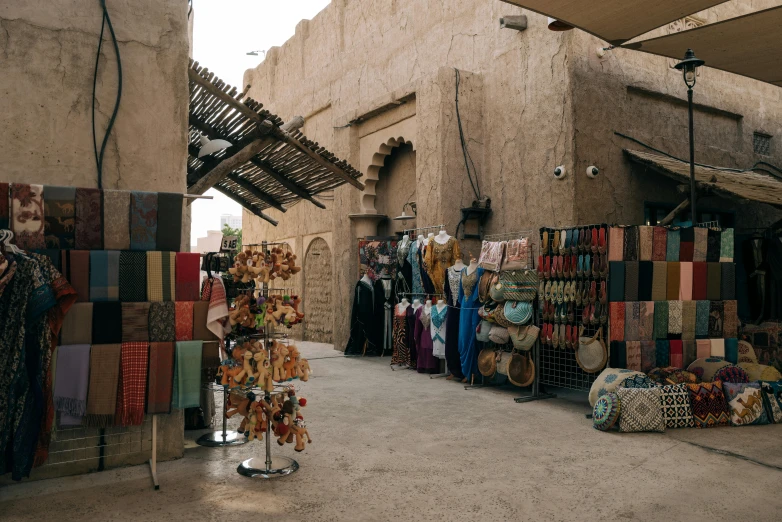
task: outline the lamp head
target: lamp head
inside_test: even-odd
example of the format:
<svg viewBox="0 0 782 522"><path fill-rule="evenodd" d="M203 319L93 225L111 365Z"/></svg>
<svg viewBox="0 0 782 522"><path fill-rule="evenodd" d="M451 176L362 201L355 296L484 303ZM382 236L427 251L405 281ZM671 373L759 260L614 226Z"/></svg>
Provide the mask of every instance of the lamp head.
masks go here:
<svg viewBox="0 0 782 522"><path fill-rule="evenodd" d="M704 65L705 61L698 59L692 49L688 49L686 52L683 60L675 65L675 68L682 71L684 80L688 88L692 89L695 85L697 76L696 71L697 68Z"/></svg>
<svg viewBox="0 0 782 522"><path fill-rule="evenodd" d="M202 158L206 156L214 154L219 151L228 148L232 146L230 142L220 139L209 140L205 135L201 135L200 140L201 144L201 148L199 149L198 158Z"/></svg>

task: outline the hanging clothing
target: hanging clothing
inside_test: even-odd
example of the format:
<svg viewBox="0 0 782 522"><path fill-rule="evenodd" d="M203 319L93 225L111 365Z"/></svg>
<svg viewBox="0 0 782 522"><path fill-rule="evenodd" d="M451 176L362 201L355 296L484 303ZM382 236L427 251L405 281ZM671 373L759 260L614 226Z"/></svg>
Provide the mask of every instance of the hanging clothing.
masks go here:
<svg viewBox="0 0 782 522"><path fill-rule="evenodd" d="M428 247L428 242L423 248L418 250L419 262L422 282L423 286L423 290L426 294L430 295L435 293L435 288L429 274L429 268L425 260L426 250Z"/></svg>
<svg viewBox="0 0 782 522"><path fill-rule="evenodd" d="M452 235L444 244L438 243L436 235L428 243L426 254L426 264L428 273L433 283L434 287L435 293L442 294L444 289L444 283L446 275L446 269L454 264L457 258L461 258L461 254L458 242Z"/></svg>
<svg viewBox="0 0 782 522"><path fill-rule="evenodd" d="M360 279L356 284L352 309L350 337L345 349L345 355L362 355L379 356L382 352L383 313L382 315L384 298L381 292L376 292L375 287Z"/></svg>
<svg viewBox="0 0 782 522"><path fill-rule="evenodd" d="M406 335L408 347L408 358L405 364L412 369L417 368L419 352L415 335L416 320L417 314L417 310L411 305L406 308ZM420 310L422 306L417 309Z"/></svg>
<svg viewBox="0 0 782 522"><path fill-rule="evenodd" d="M391 364L399 364L401 365L408 364L410 359L409 352L409 348L407 336L407 310L409 306L400 311L400 305L394 306L393 323L393 348L391 360Z"/></svg>
<svg viewBox="0 0 782 522"><path fill-rule="evenodd" d="M405 239L403 238L399 243L397 249L397 264L398 262L397 279L402 282L403 282L400 291L406 293L411 291L412 283L412 268L408 259L411 246L411 242L409 238Z"/></svg>
<svg viewBox="0 0 782 522"><path fill-rule="evenodd" d="M446 320L448 310L448 306L444 306L439 311L437 306L433 306L431 310L431 334L433 346L433 355L439 359L445 359L445 347L447 331Z"/></svg>
<svg viewBox="0 0 782 522"><path fill-rule="evenodd" d="M452 267L447 270L447 276L444 289L447 304L452 308L450 312L446 314L445 357L448 371L456 378L460 380L464 378L461 369L461 363L459 351L459 335L460 313L459 291L461 275L461 271Z"/></svg>
<svg viewBox="0 0 782 522"><path fill-rule="evenodd" d="M461 271L459 295L458 299L461 307L459 333L459 350L462 372L464 377L469 379L474 374L478 374L477 361L478 350L476 336L476 329L480 319L478 312L478 283L484 271L480 266L472 273L468 273L468 266Z"/></svg>
<svg viewBox="0 0 782 522"><path fill-rule="evenodd" d="M410 265L411 275L411 286L413 294L422 294L424 290L421 273L421 267L420 263L421 258L419 250L420 241L416 240L410 246L407 258L408 264Z"/></svg>
<svg viewBox="0 0 782 522"><path fill-rule="evenodd" d="M439 363L438 359L434 357L432 350L432 339L430 331L431 325L431 310L427 310L426 306L422 306L416 311L415 336L418 340L418 363L417 372L424 373L434 374L439 372Z"/></svg>

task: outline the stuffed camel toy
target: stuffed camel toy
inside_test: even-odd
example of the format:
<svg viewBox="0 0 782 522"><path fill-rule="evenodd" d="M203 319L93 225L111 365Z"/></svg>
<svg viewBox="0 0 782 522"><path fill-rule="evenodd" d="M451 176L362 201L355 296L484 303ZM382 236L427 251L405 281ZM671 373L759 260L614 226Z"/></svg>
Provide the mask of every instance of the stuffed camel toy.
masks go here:
<svg viewBox="0 0 782 522"><path fill-rule="evenodd" d="M272 377L274 381L280 382L285 380L285 372L284 367L285 359L288 355L289 352L287 347L283 344L276 341L273 341L271 352L271 365L273 369Z"/></svg>

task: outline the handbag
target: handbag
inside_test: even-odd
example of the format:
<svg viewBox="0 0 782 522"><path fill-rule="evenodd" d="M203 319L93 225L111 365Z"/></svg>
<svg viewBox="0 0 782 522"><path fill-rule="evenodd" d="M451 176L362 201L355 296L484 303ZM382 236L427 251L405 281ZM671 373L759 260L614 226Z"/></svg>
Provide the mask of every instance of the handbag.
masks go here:
<svg viewBox="0 0 782 522"><path fill-rule="evenodd" d="M487 303L490 299L490 287L496 279L498 282L498 278L497 274L487 271L485 271L482 275L479 281L478 298L481 303Z"/></svg>
<svg viewBox="0 0 782 522"><path fill-rule="evenodd" d="M479 261L479 267L495 272L499 271L501 267L503 256L507 242L504 241L500 242L483 241Z"/></svg>
<svg viewBox="0 0 782 522"><path fill-rule="evenodd" d="M505 318L514 325L523 325L530 321L532 315L533 307L531 302L523 301L506 301L503 307L503 313Z"/></svg>
<svg viewBox="0 0 782 522"><path fill-rule="evenodd" d="M538 337L540 330L537 326L533 325L521 326L515 325L508 328L509 336L513 344L514 349L525 351L529 351L534 345Z"/></svg>
<svg viewBox="0 0 782 522"><path fill-rule="evenodd" d="M501 351L496 354L496 373L507 376L508 374L510 361L513 355L511 352L507 352Z"/></svg>
<svg viewBox="0 0 782 522"><path fill-rule="evenodd" d="M602 338L602 328L601 326L593 337L586 337L580 336L578 346L576 350L576 359L577 363L582 370L587 373L595 373L601 370L605 367L608 357L607 350Z"/></svg>
<svg viewBox="0 0 782 522"><path fill-rule="evenodd" d="M538 275L536 270L516 270L500 272L500 281L503 286L503 295L506 300L521 301L533 301L537 294L538 280Z"/></svg>
<svg viewBox="0 0 782 522"><path fill-rule="evenodd" d="M512 322L508 320L504 313L504 305L497 305L487 319L492 322L499 325L507 328L514 325Z"/></svg>
<svg viewBox="0 0 782 522"><path fill-rule="evenodd" d="M508 380L513 384L520 387L525 387L531 385L535 379L535 366L531 358L530 353L520 354L514 352L511 356L508 367Z"/></svg>
<svg viewBox="0 0 782 522"><path fill-rule="evenodd" d="M476 328L476 340L482 342L489 342L489 336L492 326L492 324L486 320L482 320Z"/></svg>
<svg viewBox="0 0 782 522"><path fill-rule="evenodd" d="M495 274L496 283L491 284L489 288L489 295L492 300L500 303L505 301L504 292L504 287Z"/></svg>
<svg viewBox="0 0 782 522"><path fill-rule="evenodd" d="M484 377L493 377L496 372L496 367L497 363L496 358L495 349L491 348L484 348L478 355L478 359L477 363L479 371Z"/></svg>
<svg viewBox="0 0 782 522"><path fill-rule="evenodd" d="M508 329L504 327L497 325L493 325L491 328L488 336L490 341L498 345L506 345L509 341L509 336Z"/></svg>
<svg viewBox="0 0 782 522"><path fill-rule="evenodd" d="M529 268L529 255L528 238L522 238L520 239L508 241L505 248L505 252L502 263L502 270L517 270Z"/></svg>

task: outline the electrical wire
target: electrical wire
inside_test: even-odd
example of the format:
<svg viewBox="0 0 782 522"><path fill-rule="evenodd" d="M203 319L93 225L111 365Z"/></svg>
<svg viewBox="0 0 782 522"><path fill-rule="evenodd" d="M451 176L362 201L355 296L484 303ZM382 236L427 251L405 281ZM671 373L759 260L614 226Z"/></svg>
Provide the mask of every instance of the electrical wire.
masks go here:
<svg viewBox="0 0 782 522"><path fill-rule="evenodd" d="M470 155L467 145L463 130L459 107L459 97L460 75L459 70L455 68L456 93L455 97L456 113L458 125L461 146L463 153L467 175L477 200L481 200L480 189L478 181L478 174L473 161ZM473 182L473 175L475 179Z"/></svg>

